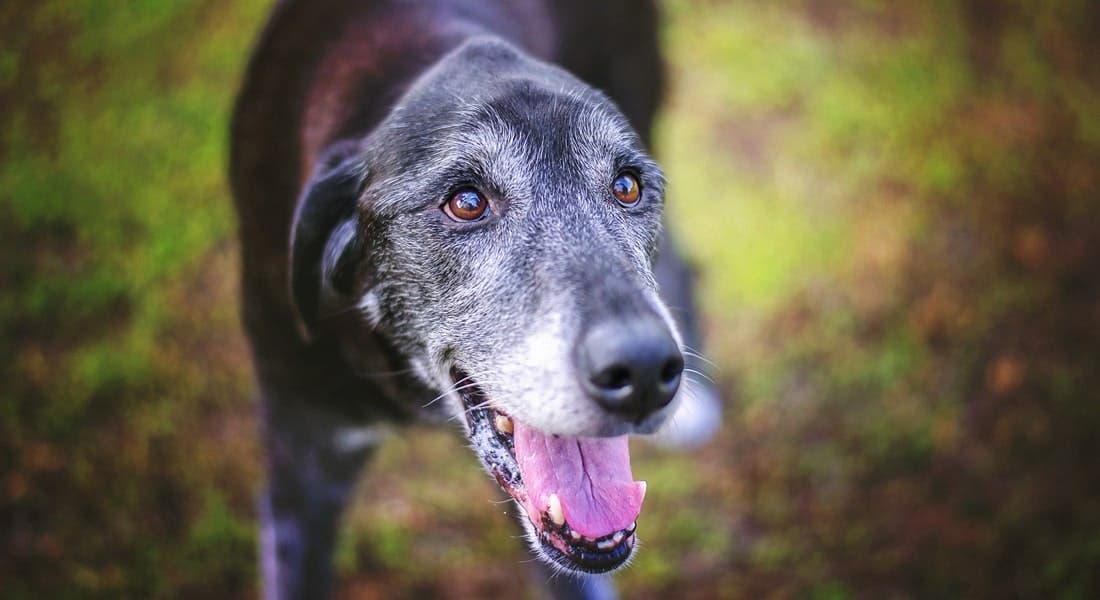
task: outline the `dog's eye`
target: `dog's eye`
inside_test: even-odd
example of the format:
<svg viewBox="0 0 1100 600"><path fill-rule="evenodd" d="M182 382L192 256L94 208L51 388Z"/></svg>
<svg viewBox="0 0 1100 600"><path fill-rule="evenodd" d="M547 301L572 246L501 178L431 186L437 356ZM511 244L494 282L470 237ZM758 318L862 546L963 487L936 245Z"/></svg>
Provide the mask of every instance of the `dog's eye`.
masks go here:
<svg viewBox="0 0 1100 600"><path fill-rule="evenodd" d="M636 178L629 173L620 173L613 182L611 187L613 194L620 204L627 206L634 205L638 201L640 194L640 187Z"/></svg>
<svg viewBox="0 0 1100 600"><path fill-rule="evenodd" d="M477 190L470 188L465 188L454 193L443 207L444 212L453 220L461 222L476 221L484 216L489 206L487 199Z"/></svg>

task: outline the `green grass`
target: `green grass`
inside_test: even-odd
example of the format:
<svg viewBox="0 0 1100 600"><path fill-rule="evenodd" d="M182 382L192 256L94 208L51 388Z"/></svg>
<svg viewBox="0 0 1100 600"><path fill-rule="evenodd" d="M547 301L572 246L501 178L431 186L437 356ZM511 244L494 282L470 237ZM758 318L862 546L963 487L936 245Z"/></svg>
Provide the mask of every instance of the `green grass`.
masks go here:
<svg viewBox="0 0 1100 600"><path fill-rule="evenodd" d="M669 102L658 131L657 151L669 174L673 227L692 256L708 267L706 305L713 312L732 306L767 307L777 302L812 275L834 266L843 250L844 222L827 193L836 184L790 152L803 134L801 109L807 84L821 78L829 62L826 42L807 27L776 27L783 15L749 5L718 5L706 11L684 3L671 3L668 12L673 24L664 38L673 65L692 65L691 69L675 69Z"/></svg>
<svg viewBox="0 0 1100 600"><path fill-rule="evenodd" d="M1100 117L1093 8L1088 2L1001 3L991 15L973 2L706 2L667 0L663 40L672 78L654 149L669 177L670 228L699 269L709 353L730 405L716 442L691 453L669 453L635 442L635 474L650 481L637 560L617 578L626 597L1089 597L1095 594L1099 520L1095 477L1096 379L1097 212ZM255 593L253 494L259 482L259 452L247 352L237 321L234 219L225 179L227 120L248 49L270 3L47 2L0 4L0 332L0 531L5 597L246 597ZM535 594L522 584L528 560L495 487L454 432L413 430L384 444L350 508L336 559L343 593L371 597L478 597Z"/></svg>

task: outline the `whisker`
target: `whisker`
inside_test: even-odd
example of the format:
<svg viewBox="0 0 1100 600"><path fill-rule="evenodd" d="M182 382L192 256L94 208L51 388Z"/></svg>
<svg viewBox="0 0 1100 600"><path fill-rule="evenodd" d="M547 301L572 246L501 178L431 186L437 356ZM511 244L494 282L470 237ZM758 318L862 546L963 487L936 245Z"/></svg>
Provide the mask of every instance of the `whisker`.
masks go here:
<svg viewBox="0 0 1100 600"><path fill-rule="evenodd" d="M685 373L689 373L697 375L702 378L709 382L713 385L717 385L715 381L710 377L706 374L696 369L684 368L683 371Z"/></svg>
<svg viewBox="0 0 1100 600"><path fill-rule="evenodd" d="M477 387L478 383L471 382L463 385L456 384L450 388L423 405L424 408L426 408L450 394L460 392L464 390Z"/></svg>
<svg viewBox="0 0 1100 600"><path fill-rule="evenodd" d="M681 352L687 356L693 357L707 364L712 367L716 367L715 363L699 353L691 350L685 347Z"/></svg>
<svg viewBox="0 0 1100 600"><path fill-rule="evenodd" d="M430 406L439 400L454 392L455 393L476 385L472 380L472 376L466 376L454 382L440 394L422 406L426 408Z"/></svg>
<svg viewBox="0 0 1100 600"><path fill-rule="evenodd" d="M467 414L476 410L487 408L491 405L488 400L486 400L475 404L463 410L463 414Z"/></svg>
<svg viewBox="0 0 1100 600"><path fill-rule="evenodd" d="M489 407L489 402L487 400L482 402L478 403L467 408L460 413L452 416L447 419L448 422L458 422L458 416L465 416L471 412L477 410Z"/></svg>

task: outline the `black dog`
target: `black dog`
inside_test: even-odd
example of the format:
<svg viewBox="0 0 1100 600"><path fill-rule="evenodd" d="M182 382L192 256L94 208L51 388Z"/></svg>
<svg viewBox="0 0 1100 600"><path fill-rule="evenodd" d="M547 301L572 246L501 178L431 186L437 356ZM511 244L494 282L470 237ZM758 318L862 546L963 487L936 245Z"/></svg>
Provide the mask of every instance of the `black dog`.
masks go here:
<svg viewBox="0 0 1100 600"><path fill-rule="evenodd" d="M531 546L548 564L570 573L603 573L621 566L633 552L637 517L646 487L631 477L626 435L655 432L679 409L670 433L688 438L716 424L709 389L683 378L685 341L693 345L696 331L686 311L677 325L657 293L657 278L671 307L691 308L687 270L667 247L654 270L661 239L664 176L643 150L662 86L654 7L643 1L403 1L291 0L279 3L252 58L236 108L232 134L231 179L240 220L244 318L262 394L269 459L269 490L261 502L263 569L268 597L324 597L330 592L329 561L340 513L374 438L370 424L424 417L459 419L485 467L522 508ZM606 594L605 580L580 575L555 579L556 595L575 596Z"/></svg>

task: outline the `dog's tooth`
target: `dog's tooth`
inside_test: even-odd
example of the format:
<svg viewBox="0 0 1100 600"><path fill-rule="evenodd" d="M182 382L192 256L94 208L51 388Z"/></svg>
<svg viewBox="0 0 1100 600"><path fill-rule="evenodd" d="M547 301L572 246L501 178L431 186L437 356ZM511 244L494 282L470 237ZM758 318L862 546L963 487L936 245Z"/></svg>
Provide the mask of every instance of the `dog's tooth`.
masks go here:
<svg viewBox="0 0 1100 600"><path fill-rule="evenodd" d="M617 531L612 538L615 545L621 543L625 536L624 531Z"/></svg>
<svg viewBox="0 0 1100 600"><path fill-rule="evenodd" d="M597 549L605 551L610 550L618 544L612 539L606 539L600 541L596 543Z"/></svg>
<svg viewBox="0 0 1100 600"><path fill-rule="evenodd" d="M565 524L565 518L560 499L556 494L551 494L548 500L548 511L552 521L554 524L560 526Z"/></svg>
<svg viewBox="0 0 1100 600"><path fill-rule="evenodd" d="M578 542L580 541L582 537L580 533L579 532L575 530L571 530L570 533L571 537L574 542Z"/></svg>
<svg viewBox="0 0 1100 600"><path fill-rule="evenodd" d="M508 417L500 413L496 413L494 419L495 428L499 431L506 434L512 434L514 430L512 420Z"/></svg>
<svg viewBox="0 0 1100 600"><path fill-rule="evenodd" d="M633 533L636 529L637 525L637 521L631 523L631 525L626 529L631 533Z"/></svg>

